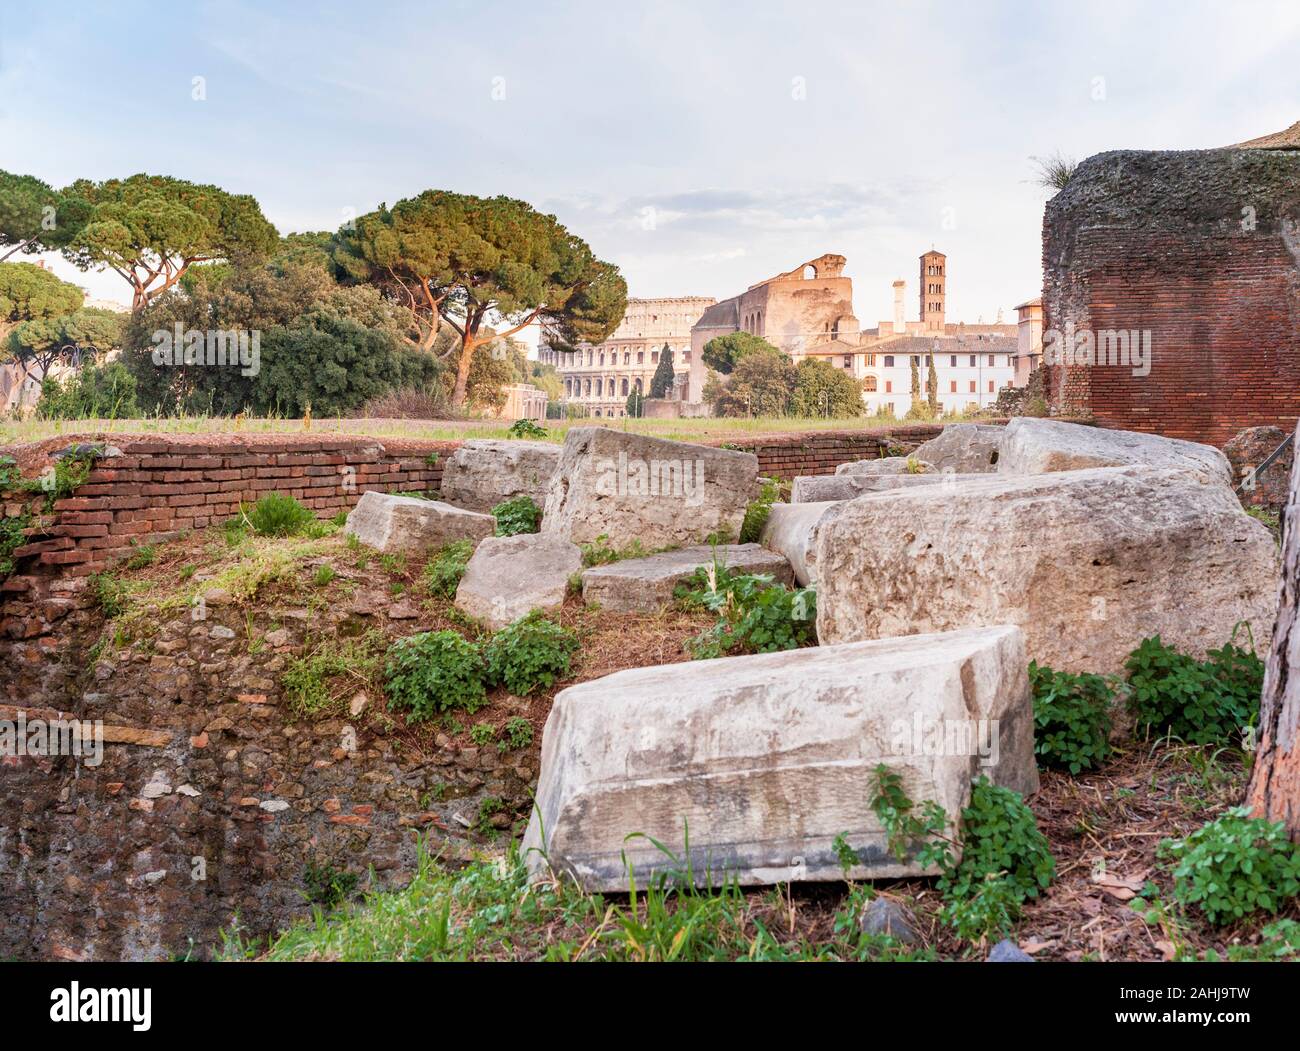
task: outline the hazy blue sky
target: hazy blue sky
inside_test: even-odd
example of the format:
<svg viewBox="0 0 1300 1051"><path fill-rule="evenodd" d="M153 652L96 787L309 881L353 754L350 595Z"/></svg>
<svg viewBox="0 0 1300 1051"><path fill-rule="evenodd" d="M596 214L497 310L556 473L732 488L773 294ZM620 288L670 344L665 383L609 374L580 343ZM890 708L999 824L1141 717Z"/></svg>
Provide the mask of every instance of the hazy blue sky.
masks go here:
<svg viewBox="0 0 1300 1051"><path fill-rule="evenodd" d="M1275 131L1300 119L1300 2L1059 3L639 2L466 2L81 4L0 0L0 168L33 173L54 184L147 171L173 175L255 195L279 230L334 229L348 216L432 187L516 196L554 214L625 272L632 295L727 295L826 251L846 254L863 325L891 314L891 280L906 277L909 316L916 314L916 257L932 244L949 254L951 320L986 320L1039 292L1043 190L1033 184L1031 157L1060 150L1077 158L1111 148L1207 148ZM129 302L125 283L115 276L61 272L102 295ZM194 77L205 78L206 100L194 101Z"/></svg>

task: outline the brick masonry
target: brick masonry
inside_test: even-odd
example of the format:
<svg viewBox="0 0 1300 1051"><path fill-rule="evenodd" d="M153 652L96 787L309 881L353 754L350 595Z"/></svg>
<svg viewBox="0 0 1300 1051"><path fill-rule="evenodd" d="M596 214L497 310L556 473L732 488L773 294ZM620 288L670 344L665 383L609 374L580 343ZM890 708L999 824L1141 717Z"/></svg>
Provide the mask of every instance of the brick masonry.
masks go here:
<svg viewBox="0 0 1300 1051"><path fill-rule="evenodd" d="M274 436L274 440L240 440L232 434L179 441L172 436L114 437L121 455L98 460L88 478L72 495L56 501L50 514L40 514L27 543L13 552L20 574L39 567L61 567L64 576L82 576L100 572L141 544L163 542L185 531L205 528L235 516L240 508L271 492L289 493L324 519L352 507L366 490L436 492L440 487L443 460L461 443L454 441L381 440L357 437ZM789 479L800 474L831 474L840 463L886 454L892 449L910 449L940 432L941 426L902 426L888 433L830 432L775 436L730 443L731 447L754 452L759 458L761 474ZM43 511L39 499L31 509Z"/></svg>
<svg viewBox="0 0 1300 1051"><path fill-rule="evenodd" d="M1220 150L1170 153L1124 151L1097 155L1080 165L1069 185L1048 203L1043 223L1044 329L1134 330L1151 332L1152 358L1149 376L1135 376L1127 365L1056 365L1048 368L1048 397L1054 413L1090 415L1102 426L1157 433L1222 446L1243 428L1270 425L1292 430L1300 409L1300 152Z"/></svg>

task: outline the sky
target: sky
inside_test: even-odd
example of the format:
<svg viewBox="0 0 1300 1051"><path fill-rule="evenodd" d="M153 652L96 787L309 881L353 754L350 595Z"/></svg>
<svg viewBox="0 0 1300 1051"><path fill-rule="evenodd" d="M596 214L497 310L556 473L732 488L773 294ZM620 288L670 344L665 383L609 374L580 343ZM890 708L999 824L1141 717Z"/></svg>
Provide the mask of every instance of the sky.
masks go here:
<svg viewBox="0 0 1300 1051"><path fill-rule="evenodd" d="M56 186L145 172L171 175L253 195L280 232L335 229L350 217L430 188L518 197L555 216L623 272L632 296L729 295L826 252L844 254L862 326L892 317L892 280L904 278L909 319L916 317L918 255L934 246L948 255L948 320L991 322L1041 290L1041 223L1048 192L1035 184L1035 159L1059 152L1076 160L1109 149L1203 149L1282 130L1300 118L1300 4L1293 0L1031 3L606 0L426 0L422 3L73 3L0 0L0 168L33 174ZM101 297L130 302L126 283L112 272L84 274L57 258L55 271Z"/></svg>

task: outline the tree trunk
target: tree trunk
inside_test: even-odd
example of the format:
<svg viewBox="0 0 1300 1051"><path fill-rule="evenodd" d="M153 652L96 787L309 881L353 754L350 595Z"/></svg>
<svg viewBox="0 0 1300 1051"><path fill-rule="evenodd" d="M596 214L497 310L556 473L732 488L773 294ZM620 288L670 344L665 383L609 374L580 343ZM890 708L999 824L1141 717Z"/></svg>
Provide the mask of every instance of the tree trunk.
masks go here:
<svg viewBox="0 0 1300 1051"><path fill-rule="evenodd" d="M1284 543L1279 607L1264 678L1255 761L1247 799L1255 815L1283 821L1292 839L1300 841L1300 666L1300 630L1296 624L1300 600L1300 456L1293 461L1288 502L1284 514Z"/></svg>
<svg viewBox="0 0 1300 1051"><path fill-rule="evenodd" d="M458 412L462 410L467 400L467 383L474 350L477 345L468 334L464 337L458 359L456 380L454 385L451 404L453 409Z"/></svg>

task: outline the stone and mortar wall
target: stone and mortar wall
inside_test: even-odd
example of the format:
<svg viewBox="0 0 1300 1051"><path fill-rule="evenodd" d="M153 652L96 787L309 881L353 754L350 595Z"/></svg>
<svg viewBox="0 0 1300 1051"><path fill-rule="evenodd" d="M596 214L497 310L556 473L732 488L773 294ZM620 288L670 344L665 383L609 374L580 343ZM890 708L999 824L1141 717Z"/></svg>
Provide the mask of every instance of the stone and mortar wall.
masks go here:
<svg viewBox="0 0 1300 1051"><path fill-rule="evenodd" d="M457 444L351 438L225 435L196 438L112 436L120 454L102 458L76 493L55 503L0 592L0 719L48 719L57 714L104 722L104 762L92 768L73 757L7 756L0 762L0 959L157 959L187 952L191 938L203 956L238 914L245 931L263 937L303 914L303 872L309 863L363 876L373 866L382 885L401 885L414 870L418 832L455 857L488 826L501 829L526 815L537 772L536 747L513 752L459 745L440 735L414 741L385 732L381 697L353 697L345 715L319 721L294 719L279 687L288 660L321 635L348 637L400 615L383 589L321 613L286 598L263 648L250 653L243 613L234 606L212 601L202 622L182 608L160 625L150 647L99 651L103 622L90 593L89 573L108 568L135 543L153 543L221 521L268 491L290 492L324 517L351 506L364 490L437 490L446 454ZM909 449L938 432L938 426L908 426L886 436L847 432L768 437L735 444L757 453L764 475L830 474L838 463Z"/></svg>
<svg viewBox="0 0 1300 1051"><path fill-rule="evenodd" d="M1049 366L1048 397L1054 413L1092 416L1103 426L1150 432L1222 446L1243 427L1273 425L1290 432L1300 411L1300 151L1217 150L1178 152L1119 151L1096 155L1080 165L1067 187L1047 203L1043 227L1044 329L1063 330L1070 320L1078 330L1151 330L1154 354L1149 376L1134 376L1128 366Z"/></svg>

